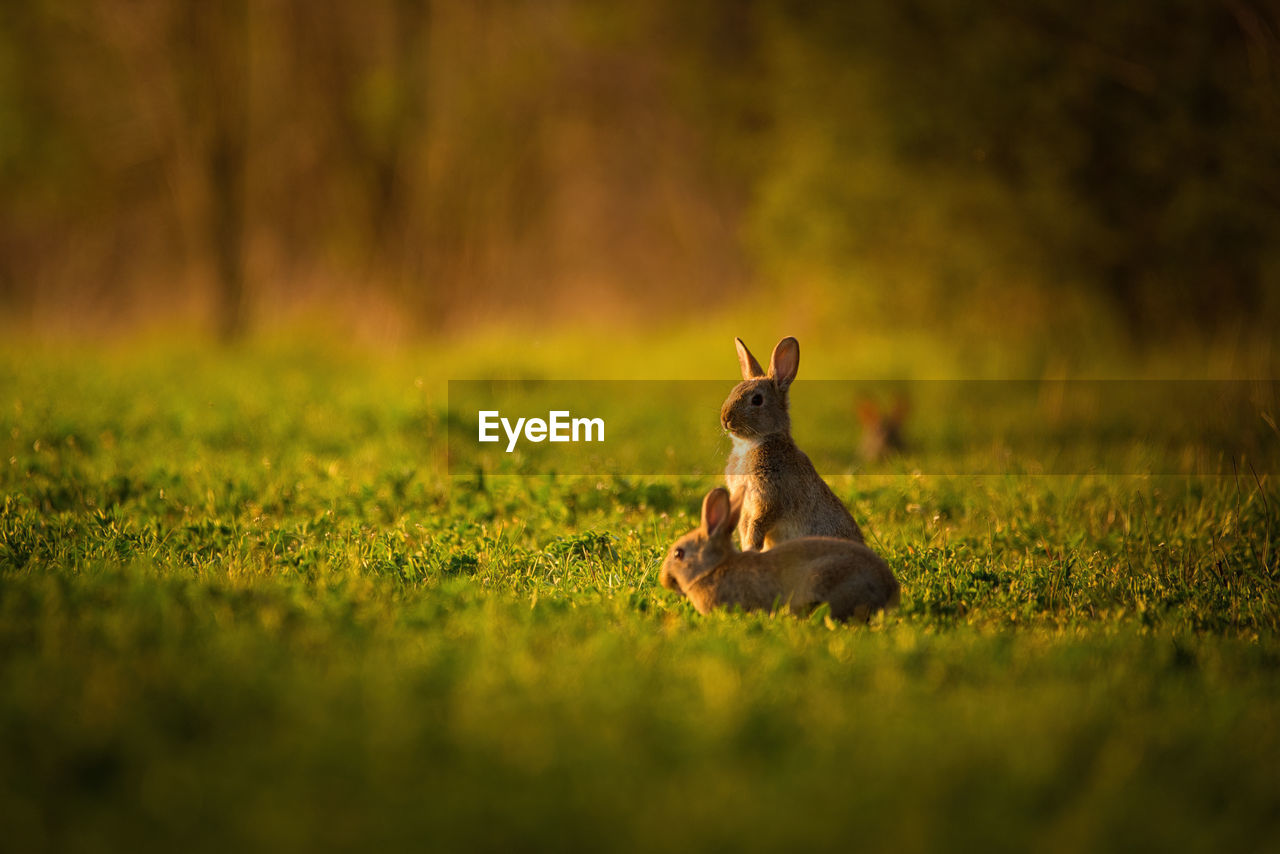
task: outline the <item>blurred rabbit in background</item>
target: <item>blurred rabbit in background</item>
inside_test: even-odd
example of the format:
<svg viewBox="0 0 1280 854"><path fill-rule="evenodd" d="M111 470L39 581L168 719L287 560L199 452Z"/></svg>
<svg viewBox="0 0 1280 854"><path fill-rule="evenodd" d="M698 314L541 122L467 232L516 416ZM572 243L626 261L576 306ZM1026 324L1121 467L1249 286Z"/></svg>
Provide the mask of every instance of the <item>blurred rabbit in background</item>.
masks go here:
<svg viewBox="0 0 1280 854"><path fill-rule="evenodd" d="M910 403L904 395L899 394L891 406L882 408L874 398L863 398L858 402L857 413L861 426L860 454L865 461L875 462L906 452L907 446L903 432L905 420L910 410Z"/></svg>

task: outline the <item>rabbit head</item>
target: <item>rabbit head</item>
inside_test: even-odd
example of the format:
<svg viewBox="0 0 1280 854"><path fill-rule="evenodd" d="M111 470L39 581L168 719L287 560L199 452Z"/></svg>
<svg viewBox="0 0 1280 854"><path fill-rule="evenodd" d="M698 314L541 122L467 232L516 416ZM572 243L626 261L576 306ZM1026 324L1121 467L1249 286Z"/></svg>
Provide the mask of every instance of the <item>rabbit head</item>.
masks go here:
<svg viewBox="0 0 1280 854"><path fill-rule="evenodd" d="M739 439L754 440L776 433L789 433L790 429L788 390L798 371L799 353L798 341L793 337L785 337L773 350L768 371L764 371L741 339L735 339L743 380L731 391L722 408L721 423L725 430Z"/></svg>
<svg viewBox="0 0 1280 854"><path fill-rule="evenodd" d="M725 487L716 487L707 494L702 505L700 526L677 540L668 551L660 572L660 581L664 587L682 593L685 587L723 563L736 551L732 543L732 535L737 525L741 511L741 495L733 500Z"/></svg>

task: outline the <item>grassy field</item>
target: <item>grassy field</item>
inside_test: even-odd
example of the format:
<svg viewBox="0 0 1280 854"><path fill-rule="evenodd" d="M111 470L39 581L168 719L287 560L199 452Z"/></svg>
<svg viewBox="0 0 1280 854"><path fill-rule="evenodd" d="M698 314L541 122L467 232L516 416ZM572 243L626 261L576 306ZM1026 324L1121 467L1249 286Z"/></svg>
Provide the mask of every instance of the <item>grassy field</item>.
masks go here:
<svg viewBox="0 0 1280 854"><path fill-rule="evenodd" d="M1280 499L1269 471L1217 477L922 475L910 457L833 483L903 582L902 607L864 628L764 614L700 616L657 584L658 560L672 539L689 528L712 477L447 476L445 380L503 371L504 357L481 342L470 351L358 354L264 345L222 354L175 346L77 352L8 348L0 357L0 821L8 850L556 849L733 850L830 848L1247 851L1280 849ZM620 356L578 374L681 377L678 340L641 367ZM560 360L580 367L590 349L566 343ZM732 351L721 362L700 372L732 382ZM839 375L835 355L808 375Z"/></svg>

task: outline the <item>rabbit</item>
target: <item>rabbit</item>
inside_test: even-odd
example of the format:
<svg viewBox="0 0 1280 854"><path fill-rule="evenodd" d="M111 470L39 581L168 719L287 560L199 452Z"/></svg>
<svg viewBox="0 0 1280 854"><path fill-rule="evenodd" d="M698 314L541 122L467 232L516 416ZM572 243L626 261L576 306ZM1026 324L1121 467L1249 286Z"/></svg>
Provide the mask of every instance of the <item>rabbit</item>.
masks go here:
<svg viewBox="0 0 1280 854"><path fill-rule="evenodd" d="M903 434L903 426L910 407L907 398L899 395L891 408L882 409L872 398L864 398L858 403L857 414L862 426L862 435L860 449L863 459L870 462L880 461L892 455L904 453L907 447Z"/></svg>
<svg viewBox="0 0 1280 854"><path fill-rule="evenodd" d="M782 338L772 353L769 371L765 372L740 339L735 339L743 380L730 393L721 410L721 423L732 439L733 447L724 472L729 490L743 495L743 510L739 527L739 539L743 550L764 550L790 539L808 536L828 536L864 543L862 532L850 513L817 472L810 460L795 444L790 434L788 390L798 371L799 345L795 337Z"/></svg>
<svg viewBox="0 0 1280 854"><path fill-rule="evenodd" d="M704 497L700 526L674 542L665 558L659 576L662 586L687 596L701 615L715 608L739 606L744 610L771 609L776 604L786 606L795 614L804 615L823 602L829 603L832 618L867 622L874 613L898 605L901 587L884 560L864 544L830 537L804 537L786 541L767 551L739 551L733 546L732 535L742 509L741 496L732 501L725 487L715 487Z"/></svg>

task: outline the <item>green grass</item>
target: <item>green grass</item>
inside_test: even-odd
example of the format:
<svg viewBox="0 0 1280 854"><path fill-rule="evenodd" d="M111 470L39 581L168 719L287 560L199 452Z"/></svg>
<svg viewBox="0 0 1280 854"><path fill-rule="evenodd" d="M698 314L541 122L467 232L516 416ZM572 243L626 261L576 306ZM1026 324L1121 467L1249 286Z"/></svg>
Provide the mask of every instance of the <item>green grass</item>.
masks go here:
<svg viewBox="0 0 1280 854"><path fill-rule="evenodd" d="M701 616L655 583L659 558L673 537L689 528L712 477L446 477L444 379L468 374L458 353L349 355L264 346L222 355L170 347L120 353L7 353L0 362L0 817L11 850L429 849L850 849L1275 850L1280 830L1280 498L1270 477L916 476L908 459L863 476L832 479L903 582L902 607L866 628L763 614Z"/></svg>

